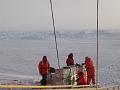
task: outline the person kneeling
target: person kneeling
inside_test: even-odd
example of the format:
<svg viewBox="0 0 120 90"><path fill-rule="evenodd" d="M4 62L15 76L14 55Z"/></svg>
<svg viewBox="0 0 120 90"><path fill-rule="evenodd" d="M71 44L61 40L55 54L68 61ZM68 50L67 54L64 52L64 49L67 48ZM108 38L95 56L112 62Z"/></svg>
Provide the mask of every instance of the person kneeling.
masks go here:
<svg viewBox="0 0 120 90"><path fill-rule="evenodd" d="M75 81L77 81L77 85L87 85L87 79L86 81L85 76L83 72L82 71L77 73L78 79Z"/></svg>

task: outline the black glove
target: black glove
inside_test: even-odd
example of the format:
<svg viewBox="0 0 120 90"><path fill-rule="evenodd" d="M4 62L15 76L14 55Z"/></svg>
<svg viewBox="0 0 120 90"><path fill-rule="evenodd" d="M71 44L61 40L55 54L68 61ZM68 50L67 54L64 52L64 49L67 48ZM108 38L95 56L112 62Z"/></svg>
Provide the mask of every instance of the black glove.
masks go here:
<svg viewBox="0 0 120 90"><path fill-rule="evenodd" d="M85 63L82 63L82 65L85 65Z"/></svg>
<svg viewBox="0 0 120 90"><path fill-rule="evenodd" d="M74 65L79 66L81 65L77 63Z"/></svg>

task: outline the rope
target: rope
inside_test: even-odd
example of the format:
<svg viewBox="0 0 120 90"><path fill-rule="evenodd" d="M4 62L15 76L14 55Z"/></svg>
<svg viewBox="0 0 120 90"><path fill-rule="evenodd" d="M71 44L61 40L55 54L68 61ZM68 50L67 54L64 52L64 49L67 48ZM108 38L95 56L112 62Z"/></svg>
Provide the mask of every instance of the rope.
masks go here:
<svg viewBox="0 0 120 90"><path fill-rule="evenodd" d="M56 36L56 30L55 25L54 16L53 9L52 0L50 0L51 12L52 19L54 32L54 36L55 40L56 50L58 62L58 66L60 70L59 56L58 48Z"/></svg>
<svg viewBox="0 0 120 90"><path fill-rule="evenodd" d="M98 38L99 34L98 36L99 30L98 32L99 26L99 17L98 19L99 11L98 13L99 7L99 0L97 0L97 47L96 45L97 49L97 55L96 68L96 90L98 89L98 57L99 51L98 53L99 49L98 47L99 41L98 43L99 39L98 41L99 36Z"/></svg>
<svg viewBox="0 0 120 90"><path fill-rule="evenodd" d="M46 86L42 86L36 85L38 86L34 85L0 85L0 90L4 89L8 89L13 90L14 88L17 89L26 89L24 90L33 89L47 89L54 90L52 89L59 90L57 89L62 90L67 89L68 90L69 87L70 90L74 90L72 88L79 90L76 88L85 88L85 86L87 90L91 89L90 90L93 88L93 90L94 90L94 86L95 88L94 84L93 86L89 85L80 85L76 86L70 85L58 85ZM100 87L99 90L102 90Z"/></svg>

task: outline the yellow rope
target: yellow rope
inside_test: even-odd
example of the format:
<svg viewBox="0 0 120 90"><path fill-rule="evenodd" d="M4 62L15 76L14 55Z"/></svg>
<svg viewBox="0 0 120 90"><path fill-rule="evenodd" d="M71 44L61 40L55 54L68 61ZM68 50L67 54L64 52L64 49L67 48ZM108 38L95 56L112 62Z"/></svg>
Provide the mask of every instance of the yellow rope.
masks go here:
<svg viewBox="0 0 120 90"><path fill-rule="evenodd" d="M39 89L51 89L64 88L86 88L84 87L88 88L86 87L92 88L96 86L86 85L79 85L75 86L71 85L64 85L50 86L39 86L25 85L0 85L0 88L31 88L36 89L34 88Z"/></svg>
<svg viewBox="0 0 120 90"><path fill-rule="evenodd" d="M25 85L0 85L0 89L3 88L7 88L12 90L14 88L18 88L31 89L69 89L67 88L72 89L74 88L79 89L80 88L86 90L95 90L96 89L95 86L87 85L75 85L77 86L73 85L64 85L50 86L39 86ZM113 86L99 87L96 88L99 90L109 89L113 90L119 88L119 86L115 85Z"/></svg>

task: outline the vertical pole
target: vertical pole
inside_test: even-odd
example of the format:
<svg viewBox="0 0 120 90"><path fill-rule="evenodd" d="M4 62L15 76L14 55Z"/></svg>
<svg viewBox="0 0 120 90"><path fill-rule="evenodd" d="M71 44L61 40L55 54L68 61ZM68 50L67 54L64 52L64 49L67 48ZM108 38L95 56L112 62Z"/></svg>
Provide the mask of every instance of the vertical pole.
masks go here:
<svg viewBox="0 0 120 90"><path fill-rule="evenodd" d="M97 19L96 23L97 21L97 55L96 68L96 90L98 87L98 56L99 52L98 54L99 49L98 46L99 43L98 40L99 42L98 38L98 34L99 30L98 32L99 27L98 23L99 25L99 17L98 19L99 11L98 13L99 7L99 0L97 0L97 16L96 21Z"/></svg>
<svg viewBox="0 0 120 90"><path fill-rule="evenodd" d="M113 85L113 90L115 90L115 87Z"/></svg>
<svg viewBox="0 0 120 90"><path fill-rule="evenodd" d="M118 85L118 90L119 90L119 86Z"/></svg>
<svg viewBox="0 0 120 90"><path fill-rule="evenodd" d="M9 88L9 90L12 90L12 88Z"/></svg>

